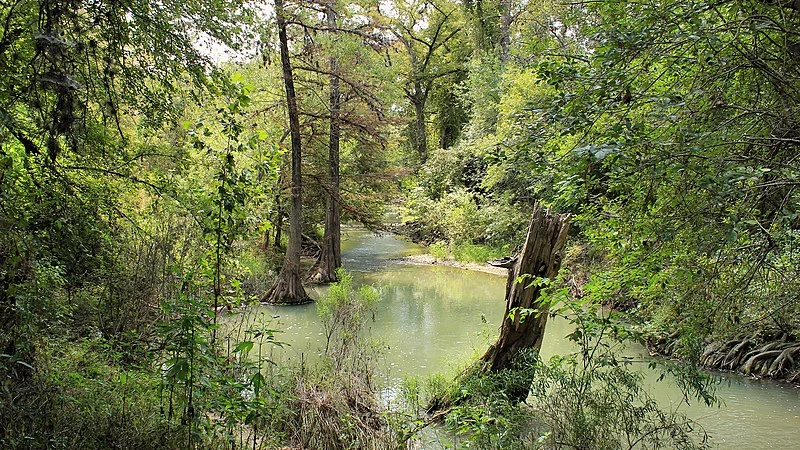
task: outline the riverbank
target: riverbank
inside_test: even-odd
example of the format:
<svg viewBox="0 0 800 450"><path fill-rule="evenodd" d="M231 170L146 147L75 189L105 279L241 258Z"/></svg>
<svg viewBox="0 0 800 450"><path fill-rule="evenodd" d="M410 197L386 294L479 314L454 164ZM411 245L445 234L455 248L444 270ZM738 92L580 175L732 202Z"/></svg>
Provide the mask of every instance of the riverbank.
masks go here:
<svg viewBox="0 0 800 450"><path fill-rule="evenodd" d="M794 385L800 387L800 368L794 363L800 356L800 343L784 333L774 336L765 333L747 338L731 339L724 341L714 341L707 344L698 362L705 369L711 371L735 373L756 379L769 379ZM658 336L654 335L646 337L646 345L651 356L675 359L682 359L675 350L680 338L675 334L668 336Z"/></svg>
<svg viewBox="0 0 800 450"><path fill-rule="evenodd" d="M401 264L418 265L426 265L433 266L435 265L453 267L468 270L482 272L500 276L507 276L508 269L500 267L492 266L486 263L467 263L449 259L442 260L437 258L430 254L419 254L417 255L412 255L391 259L391 261Z"/></svg>
<svg viewBox="0 0 800 450"><path fill-rule="evenodd" d="M794 362L800 359L800 341L779 332L779 336L765 336L735 339L723 342L714 342L708 343L699 362L702 367L713 372L729 372L756 379L769 379L800 387L800 367ZM423 266L445 266L487 273L499 276L507 276L508 269L487 264L462 262L451 258L441 259L429 253L394 258L390 260L400 264ZM651 356L672 359L683 359L675 351L675 347L678 342L677 333L670 336L652 335L647 337L647 349ZM580 291L589 278L585 270L577 270L573 277L580 278L575 288ZM585 266L588 262L578 261L572 265ZM610 306L618 308L619 304Z"/></svg>

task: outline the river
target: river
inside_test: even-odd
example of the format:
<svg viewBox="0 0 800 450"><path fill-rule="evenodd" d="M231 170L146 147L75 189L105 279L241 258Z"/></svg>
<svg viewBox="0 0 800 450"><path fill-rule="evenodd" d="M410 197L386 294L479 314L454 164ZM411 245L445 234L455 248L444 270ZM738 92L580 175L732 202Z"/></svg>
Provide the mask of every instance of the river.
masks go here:
<svg viewBox="0 0 800 450"><path fill-rule="evenodd" d="M342 245L343 266L354 275L354 283L373 285L381 294L370 336L381 345L379 370L387 386L395 385L404 377L423 376L437 372L452 374L468 360L482 352L497 330L504 312L505 277L444 266L420 266L400 264L392 259L407 255L424 252L424 248L389 235L377 236L359 229L345 229ZM647 389L665 409L678 410L702 425L715 445L722 449L800 449L800 389L789 385L728 374L719 374L718 396L723 402L722 406L707 407L695 401L690 405L682 404L680 391L668 378L658 383L658 373L641 363ZM293 307L259 306L247 312L258 321L269 321L271 327L281 330L277 340L290 344L288 348L274 350L273 358L285 363L313 358L324 341L314 304ZM544 359L571 351L573 347L565 337L572 331L566 320L554 320L549 322L541 354ZM312 297L323 295L324 289L315 288L311 293ZM639 359L646 360L648 356L641 354Z"/></svg>

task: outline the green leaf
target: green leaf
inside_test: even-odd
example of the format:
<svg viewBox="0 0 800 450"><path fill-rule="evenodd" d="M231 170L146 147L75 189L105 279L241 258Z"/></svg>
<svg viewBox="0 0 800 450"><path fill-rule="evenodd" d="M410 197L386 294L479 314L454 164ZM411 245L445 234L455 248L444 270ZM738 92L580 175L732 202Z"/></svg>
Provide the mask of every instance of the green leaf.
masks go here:
<svg viewBox="0 0 800 450"><path fill-rule="evenodd" d="M167 372L167 377L172 379L179 380L184 380L188 379L189 369L189 363L187 359L183 358L176 358L171 361L173 362Z"/></svg>
<svg viewBox="0 0 800 450"><path fill-rule="evenodd" d="M32 370L35 368L31 365L23 361L19 360L15 362L21 365Z"/></svg>
<svg viewBox="0 0 800 450"><path fill-rule="evenodd" d="M253 349L254 343L251 341L244 341L239 343L238 343L234 349L234 352L240 352L247 353Z"/></svg>

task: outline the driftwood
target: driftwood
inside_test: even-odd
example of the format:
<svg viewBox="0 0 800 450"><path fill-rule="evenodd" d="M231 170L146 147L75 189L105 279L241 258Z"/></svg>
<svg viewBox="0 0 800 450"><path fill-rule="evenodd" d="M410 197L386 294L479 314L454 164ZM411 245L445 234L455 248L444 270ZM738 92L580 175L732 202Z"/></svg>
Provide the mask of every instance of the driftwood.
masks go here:
<svg viewBox="0 0 800 450"><path fill-rule="evenodd" d="M301 248L300 255L306 257L319 258L321 251L321 245L315 240L309 236L304 233L301 236Z"/></svg>
<svg viewBox="0 0 800 450"><path fill-rule="evenodd" d="M519 254L515 256L509 256L493 260L487 261L487 264L492 265L490 266L505 268L509 269L513 269L516 263L519 258Z"/></svg>

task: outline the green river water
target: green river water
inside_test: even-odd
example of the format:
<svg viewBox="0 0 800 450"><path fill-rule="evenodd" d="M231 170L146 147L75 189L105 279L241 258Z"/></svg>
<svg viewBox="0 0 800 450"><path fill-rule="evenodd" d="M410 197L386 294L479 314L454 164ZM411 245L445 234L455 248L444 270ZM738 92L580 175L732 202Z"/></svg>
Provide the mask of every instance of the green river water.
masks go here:
<svg viewBox="0 0 800 450"><path fill-rule="evenodd" d="M370 284L379 290L381 298L370 334L382 347L379 370L386 386L396 386L403 377L427 375L436 372L453 373L467 360L485 349L489 338L496 333L504 311L505 277L443 266L420 266L400 264L391 259L425 251L421 247L389 235L377 236L364 231L347 229L342 242L344 267L354 275L354 282ZM756 380L729 374L719 374L718 395L723 402L721 407L707 407L695 401L690 405L682 404L680 390L668 379L657 383L658 373L641 364L649 392L659 400L664 408L677 409L702 425L719 449L800 449L800 389L785 384ZM273 350L273 359L287 363L313 359L324 342L314 304L290 307L261 306L246 312L253 320L270 322L270 327L282 330L277 339L291 346ZM542 350L542 358L571 351L570 342L564 337L572 331L565 320L554 320L549 323ZM321 288L310 292L314 298L324 294ZM636 349L629 351L635 356Z"/></svg>

